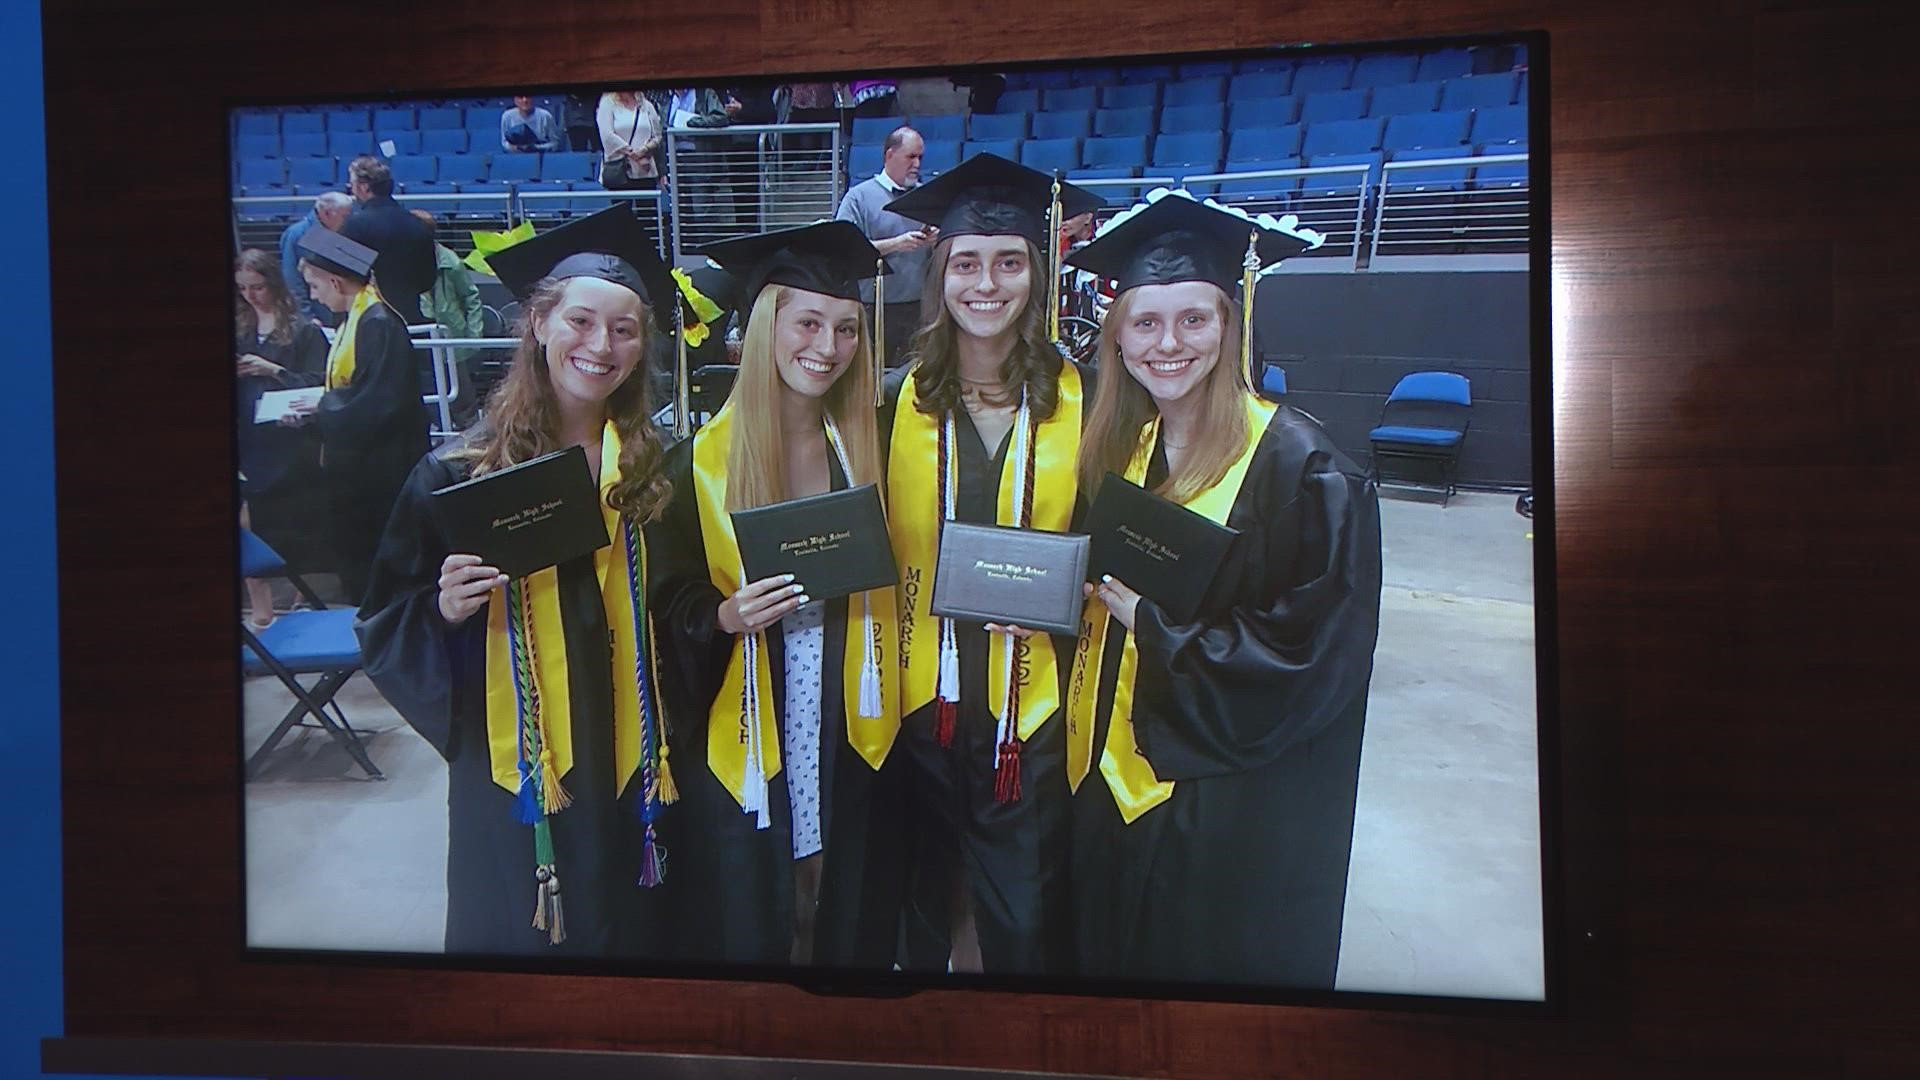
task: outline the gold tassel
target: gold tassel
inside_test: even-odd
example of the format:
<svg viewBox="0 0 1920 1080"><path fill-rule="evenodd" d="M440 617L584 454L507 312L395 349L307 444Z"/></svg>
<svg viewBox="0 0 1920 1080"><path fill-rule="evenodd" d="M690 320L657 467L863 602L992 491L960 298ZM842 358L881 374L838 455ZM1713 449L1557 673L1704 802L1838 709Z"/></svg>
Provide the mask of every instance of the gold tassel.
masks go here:
<svg viewBox="0 0 1920 1080"><path fill-rule="evenodd" d="M676 299L675 307L677 368L674 392L674 434L676 439L686 439L690 433L689 377L686 346L685 311Z"/></svg>
<svg viewBox="0 0 1920 1080"><path fill-rule="evenodd" d="M548 930L547 908L547 884L551 880L552 870L547 866L536 867L536 904L532 922L532 928L543 931Z"/></svg>
<svg viewBox="0 0 1920 1080"><path fill-rule="evenodd" d="M886 269L884 257L876 261L874 320L873 366L874 370L874 393L876 409L884 405L884 396L882 384L886 364L889 358L885 355L884 317L885 305L885 283Z"/></svg>
<svg viewBox="0 0 1920 1080"><path fill-rule="evenodd" d="M1259 232L1257 227L1251 232L1243 263L1242 293L1243 297L1243 319L1240 360L1245 388L1250 392L1257 393L1257 384L1253 376L1251 361L1254 297L1260 263L1257 247Z"/></svg>
<svg viewBox="0 0 1920 1080"><path fill-rule="evenodd" d="M542 792L545 813L552 814L563 810L571 804L571 798L562 785L555 767L552 751L546 747L543 733L543 745L540 757Z"/></svg>
<svg viewBox="0 0 1920 1080"><path fill-rule="evenodd" d="M1061 300L1060 287L1062 248L1060 236L1062 221L1062 207L1060 199L1061 180L1057 169L1052 179L1049 213L1048 260L1050 275L1048 290L1049 311L1048 322L1050 340L1056 344L1060 341L1060 314Z"/></svg>
<svg viewBox="0 0 1920 1080"><path fill-rule="evenodd" d="M551 910L550 915L549 940L551 945L559 946L566 940L560 885L556 872L550 875L546 887L547 899Z"/></svg>

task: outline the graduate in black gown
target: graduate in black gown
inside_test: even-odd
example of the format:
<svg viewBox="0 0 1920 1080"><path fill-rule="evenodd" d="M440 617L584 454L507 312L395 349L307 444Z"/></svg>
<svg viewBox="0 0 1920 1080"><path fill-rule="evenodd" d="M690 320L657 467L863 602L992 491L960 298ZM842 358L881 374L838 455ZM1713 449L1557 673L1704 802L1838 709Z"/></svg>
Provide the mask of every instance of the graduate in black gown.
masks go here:
<svg viewBox="0 0 1920 1080"><path fill-rule="evenodd" d="M417 462L381 542L358 625L367 673L390 703L449 762L446 950L456 954L660 955L666 938L661 806L673 796L653 667L655 622L644 601L649 559L642 528L670 499L643 375L655 296L672 297L673 285L645 227L622 205L497 252L489 264L524 304L514 361L477 427ZM575 444L587 450L611 544L594 553L510 581L475 554L453 549L434 513L432 492Z"/></svg>
<svg viewBox="0 0 1920 1080"><path fill-rule="evenodd" d="M1052 235L1059 219L1093 210L1098 197L993 155L981 154L890 203L887 209L939 228L920 304L926 323L909 341L909 366L887 380L880 423L888 449L889 520L902 577L903 731L916 813L915 879L907 922L908 961L916 968L998 972L1063 972L1070 963L1068 803L1060 706L1071 641L1016 628L955 623L929 614L942 521L953 520L1061 531L1069 526L1076 495L1074 470L1087 388L1080 370L1062 357L1050 337Z"/></svg>
<svg viewBox="0 0 1920 1080"><path fill-rule="evenodd" d="M324 380L329 344L322 332L297 310L274 253L251 248L241 251L235 262L235 284L239 293L235 325L237 442L242 496L249 512L250 527L297 571L332 569L324 536L327 527L325 497L321 484L318 436L311 427L255 422L261 396L270 391L317 386Z"/></svg>
<svg viewBox="0 0 1920 1080"><path fill-rule="evenodd" d="M428 448L429 420L418 389L416 356L401 315L390 306L370 280L376 252L338 233L318 227L300 237L300 268L315 301L345 317L328 352L324 382L327 391L316 408L301 413L320 435L322 469L332 525L332 540L342 586L350 601L358 602L365 591L368 569L393 504L413 465Z"/></svg>
<svg viewBox="0 0 1920 1080"><path fill-rule="evenodd" d="M1098 345L1101 379L1080 453L1081 491L1093 491L1109 471L1239 532L1190 621L1180 622L1122 581L1106 578L1090 591L1069 689L1069 779L1075 786L1073 871L1082 974L1332 989L1337 966L1361 749L1380 604L1381 546L1376 487L1309 415L1256 397L1241 344L1246 326L1236 292L1252 287L1255 270L1319 242L1287 220L1262 223L1170 193L1112 225L1068 262L1117 282Z"/></svg>
<svg viewBox="0 0 1920 1080"><path fill-rule="evenodd" d="M739 374L724 407L666 458L676 497L651 534L656 558L652 601L667 633L672 752L681 799L674 809L679 839L674 866L685 955L703 961L889 968L895 955L903 869L896 756L889 757L898 729L895 599L891 588L816 601L788 574L745 582L730 512L882 480L874 411L876 367L856 282L874 275L879 255L854 226L838 222L751 236L711 246L706 253L741 280L746 319Z"/></svg>

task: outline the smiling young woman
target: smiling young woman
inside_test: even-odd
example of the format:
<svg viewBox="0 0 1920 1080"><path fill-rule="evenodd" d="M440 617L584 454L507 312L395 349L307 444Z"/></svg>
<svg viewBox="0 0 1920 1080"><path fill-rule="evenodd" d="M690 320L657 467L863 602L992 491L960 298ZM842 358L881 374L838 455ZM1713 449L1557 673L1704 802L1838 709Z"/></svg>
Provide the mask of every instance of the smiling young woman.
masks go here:
<svg viewBox="0 0 1920 1080"><path fill-rule="evenodd" d="M874 359L857 282L874 274L879 255L854 225L838 221L713 244L705 253L741 280L748 309L739 373L726 405L666 459L678 498L652 533L660 556L653 596L675 642L668 695L675 722L671 740L681 798L675 817L686 838L673 864L682 899L681 945L693 960L888 968L896 948L900 856L897 769L887 762L899 726L890 643L896 637L892 588L815 601L788 574L745 582L729 513L878 481L882 472L874 416Z"/></svg>

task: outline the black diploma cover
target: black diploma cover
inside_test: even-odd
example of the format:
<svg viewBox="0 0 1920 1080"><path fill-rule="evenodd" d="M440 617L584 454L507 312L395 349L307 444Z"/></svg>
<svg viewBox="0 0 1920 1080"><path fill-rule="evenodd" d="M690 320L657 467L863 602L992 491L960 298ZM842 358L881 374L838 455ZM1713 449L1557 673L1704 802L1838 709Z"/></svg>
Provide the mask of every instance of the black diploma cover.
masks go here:
<svg viewBox="0 0 1920 1080"><path fill-rule="evenodd" d="M1176 623L1190 623L1238 531L1220 524L1109 472L1104 478L1083 524L1092 541L1087 580L1096 581L1108 574L1157 604Z"/></svg>
<svg viewBox="0 0 1920 1080"><path fill-rule="evenodd" d="M432 492L434 511L455 552L474 554L512 578L523 578L537 571L596 551L610 543L599 501L599 491L592 479L583 448L578 445Z"/></svg>
<svg viewBox="0 0 1920 1080"><path fill-rule="evenodd" d="M1089 545L1087 536L949 521L943 526L930 611L933 615L965 621L1011 625L1069 635L1078 634Z"/></svg>
<svg viewBox="0 0 1920 1080"><path fill-rule="evenodd" d="M744 584L777 574L792 573L812 600L824 600L897 584L897 570L878 490L874 483L730 513L741 558Z"/></svg>

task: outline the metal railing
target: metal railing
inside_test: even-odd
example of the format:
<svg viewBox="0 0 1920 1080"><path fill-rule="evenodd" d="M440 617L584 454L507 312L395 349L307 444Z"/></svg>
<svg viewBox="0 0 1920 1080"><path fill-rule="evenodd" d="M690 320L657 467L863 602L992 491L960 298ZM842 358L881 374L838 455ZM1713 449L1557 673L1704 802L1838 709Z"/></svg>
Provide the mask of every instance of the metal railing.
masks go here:
<svg viewBox="0 0 1920 1080"><path fill-rule="evenodd" d="M523 190L520 182L506 182L506 191L395 194L395 201L451 217L452 224L486 228L510 228L530 218L552 220L564 212L578 217L602 209L618 200L653 203L654 233L663 258L668 254L665 195L657 190L607 190L590 181L578 181L582 186L569 191ZM237 248L258 247L275 250L279 235L290 222L275 218L254 221L244 212L246 207L288 207L294 220L315 202L313 195L274 195L266 196L234 196L234 237ZM463 256L472 249L471 239L456 227L442 230L436 240ZM564 200L566 205L547 213L537 210L543 205ZM499 209L474 210L474 203Z"/></svg>
<svg viewBox="0 0 1920 1080"><path fill-rule="evenodd" d="M1411 255L1524 254L1528 244L1530 185L1524 178L1497 186L1481 186L1477 170L1482 166L1526 164L1530 155L1525 152L1385 162L1370 235L1369 262ZM1524 267L1524 258L1506 260L1518 268ZM1473 181L1468 181L1469 170L1476 170Z"/></svg>
<svg viewBox="0 0 1920 1080"><path fill-rule="evenodd" d="M844 149L839 125L831 123L742 125L714 128L671 127L666 131L668 185L671 191L672 251L678 261L703 245L742 235L802 225L833 217L845 189Z"/></svg>
<svg viewBox="0 0 1920 1080"><path fill-rule="evenodd" d="M1371 187L1369 163L1184 175L1181 179L1182 186L1236 183L1237 191L1213 195L1217 201L1255 213L1296 214L1300 224L1324 234L1325 243L1310 259L1324 259L1343 254L1350 257L1351 268L1359 271L1365 247L1361 242ZM1313 178L1356 176L1352 192L1342 183L1337 193L1317 194ZM1259 181L1275 181L1264 187ZM1302 265L1306 260L1291 260Z"/></svg>

